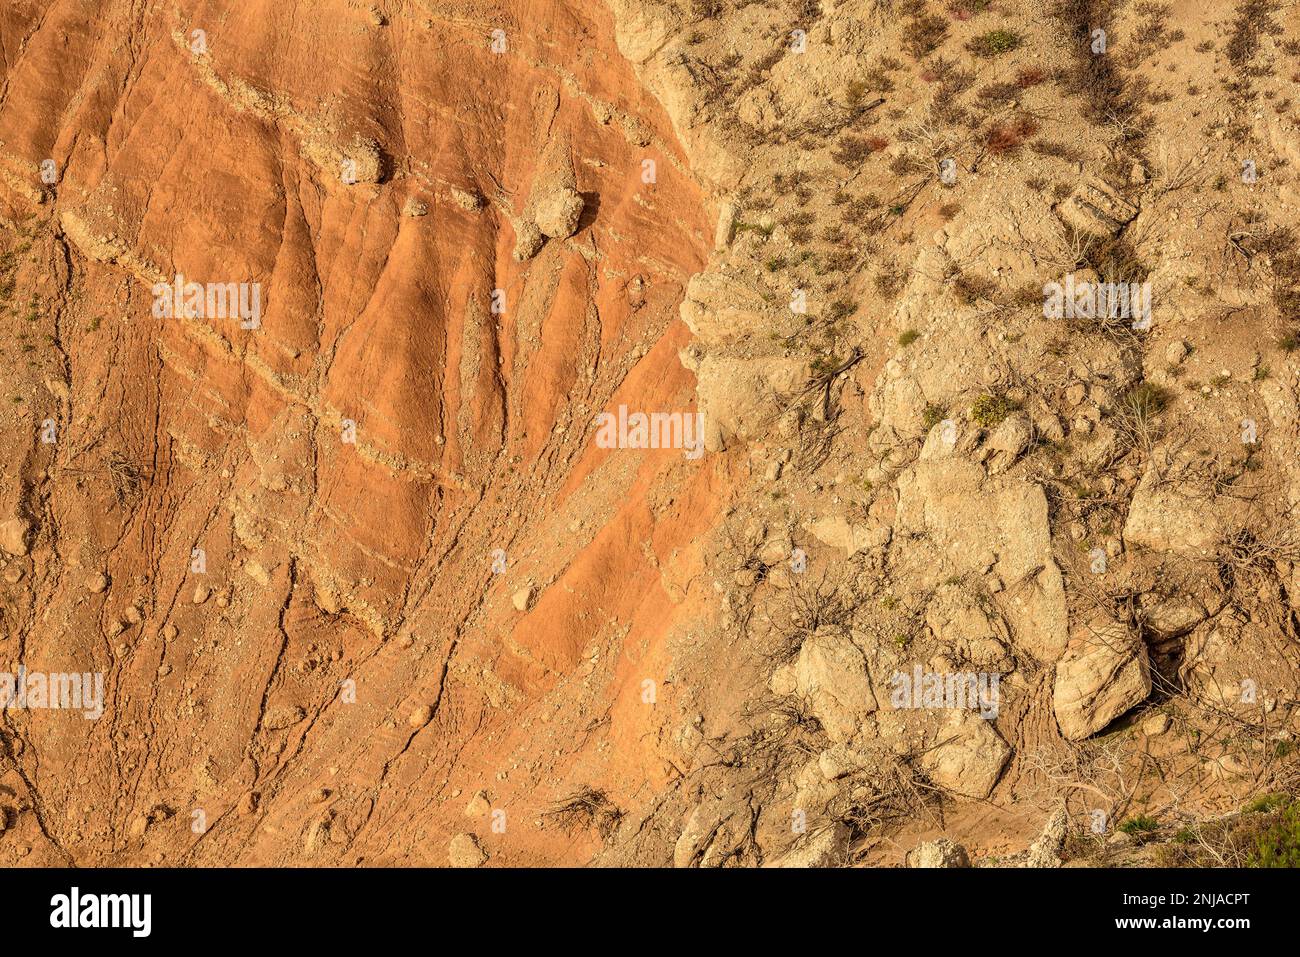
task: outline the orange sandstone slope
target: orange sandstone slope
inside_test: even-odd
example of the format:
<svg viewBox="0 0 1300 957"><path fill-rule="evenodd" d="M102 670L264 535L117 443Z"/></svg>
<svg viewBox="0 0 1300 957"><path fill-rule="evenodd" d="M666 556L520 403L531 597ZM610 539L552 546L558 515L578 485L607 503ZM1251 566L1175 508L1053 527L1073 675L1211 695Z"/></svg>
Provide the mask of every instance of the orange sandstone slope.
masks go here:
<svg viewBox="0 0 1300 957"><path fill-rule="evenodd" d="M676 315L685 281L704 264L711 216L663 113L616 50L607 12L572 0L499 3L89 0L11 0L0 12L0 235L5 281L1 517L23 542L5 570L0 643L7 669L104 673L103 718L32 709L0 711L2 864L446 864L451 836L470 830L496 863L588 861L597 844L539 824L552 801L596 783L625 807L645 806L672 770L655 752L674 691L658 686L658 708L643 706L643 682L665 674L667 639L703 614L698 539L727 494L729 457L597 449L591 421L603 409L691 410L694 381L676 357L689 336ZM156 316L153 285L180 276L201 283L260 283L260 319ZM583 199L576 224L561 202L571 188Z"/></svg>

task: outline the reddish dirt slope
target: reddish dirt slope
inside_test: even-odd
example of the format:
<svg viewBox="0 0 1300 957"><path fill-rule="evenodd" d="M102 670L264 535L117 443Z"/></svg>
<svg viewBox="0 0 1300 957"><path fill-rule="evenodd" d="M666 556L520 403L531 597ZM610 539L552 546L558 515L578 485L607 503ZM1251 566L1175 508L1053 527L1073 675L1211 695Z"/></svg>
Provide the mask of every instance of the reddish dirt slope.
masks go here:
<svg viewBox="0 0 1300 957"><path fill-rule="evenodd" d="M591 418L607 407L690 410L694 383L676 357L688 334L675 315L685 282L704 262L710 216L661 111L614 48L607 14L580 2L356 3L18 0L0 11L0 242L12 266L12 308L5 310L0 510L31 526L30 553L6 566L0 650L14 668L105 673L104 718L12 709L2 714L0 863L446 864L452 834L473 831L496 863L584 862L595 848L535 822L550 801L592 783L629 808L650 800L666 772L653 744L672 689L645 708L641 682L664 673L666 637L700 612L696 538L725 494L727 457L596 449ZM535 183L569 164L585 206L576 233L516 262L514 225ZM224 318L156 318L151 284L181 275L200 282L261 284L261 328ZM464 807L479 789L507 821L504 834ZM41 183L39 163L56 163L58 184ZM642 181L645 159L656 161L657 182ZM506 52L490 48L495 29L505 30Z"/></svg>

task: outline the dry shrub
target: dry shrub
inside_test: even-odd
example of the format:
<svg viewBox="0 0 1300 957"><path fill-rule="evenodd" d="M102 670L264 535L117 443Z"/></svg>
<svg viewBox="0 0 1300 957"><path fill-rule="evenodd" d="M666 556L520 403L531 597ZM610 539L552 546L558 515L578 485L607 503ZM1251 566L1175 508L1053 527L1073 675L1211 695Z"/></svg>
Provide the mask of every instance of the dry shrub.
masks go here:
<svg viewBox="0 0 1300 957"><path fill-rule="evenodd" d="M1015 85L1021 89L1027 89L1045 82L1048 78L1048 74L1042 68L1032 67L1022 67L1018 72L1015 81Z"/></svg>
<svg viewBox="0 0 1300 957"><path fill-rule="evenodd" d="M903 30L903 46L914 59L920 59L930 54L942 44L948 33L948 21L941 16L926 12L917 15L908 21Z"/></svg>
<svg viewBox="0 0 1300 957"><path fill-rule="evenodd" d="M987 132L985 138L985 148L994 155L1003 155L1019 149L1027 139L1037 133L1039 128L1038 123L1030 117L1019 117L1011 121L993 125Z"/></svg>
<svg viewBox="0 0 1300 957"><path fill-rule="evenodd" d="M843 165L854 165L864 161L873 154L881 151L890 143L886 138L879 136L861 136L849 135L840 140L832 154L835 161Z"/></svg>
<svg viewBox="0 0 1300 957"><path fill-rule="evenodd" d="M567 831L594 828L606 841L613 836L623 816L623 812L601 791L587 786L555 803L541 814L544 820Z"/></svg>

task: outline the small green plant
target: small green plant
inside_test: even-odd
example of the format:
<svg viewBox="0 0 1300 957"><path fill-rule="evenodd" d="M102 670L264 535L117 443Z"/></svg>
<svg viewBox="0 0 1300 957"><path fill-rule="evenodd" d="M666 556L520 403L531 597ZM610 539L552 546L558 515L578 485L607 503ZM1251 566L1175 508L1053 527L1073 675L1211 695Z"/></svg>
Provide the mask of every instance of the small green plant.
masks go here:
<svg viewBox="0 0 1300 957"><path fill-rule="evenodd" d="M923 411L922 418L922 423L924 430L928 433L936 425L945 419L948 411L942 406L932 403L927 403Z"/></svg>
<svg viewBox="0 0 1300 957"><path fill-rule="evenodd" d="M1013 31L1002 29L995 29L975 37L967 44L967 48L976 55L982 57L996 57L1013 51L1020 47L1024 41L1023 36Z"/></svg>
<svg viewBox="0 0 1300 957"><path fill-rule="evenodd" d="M775 224L771 223L750 223L741 221L737 223L735 228L737 232L753 232L759 234L765 239L770 238L775 229Z"/></svg>
<svg viewBox="0 0 1300 957"><path fill-rule="evenodd" d="M1159 825L1156 820L1146 815L1137 815L1120 825L1119 830L1123 833L1137 837L1158 830Z"/></svg>
<svg viewBox="0 0 1300 957"><path fill-rule="evenodd" d="M1019 409L1019 404L1004 395L985 394L978 397L969 408L972 421L979 426L985 428L995 426L1001 422L1009 415Z"/></svg>
<svg viewBox="0 0 1300 957"><path fill-rule="evenodd" d="M920 332L914 329L908 329L900 333L897 339L898 345L902 347L908 346L920 338Z"/></svg>
<svg viewBox="0 0 1300 957"><path fill-rule="evenodd" d="M1290 802L1289 795L1274 792L1258 796L1246 805L1244 809L1244 813L1266 813L1285 808Z"/></svg>
<svg viewBox="0 0 1300 957"><path fill-rule="evenodd" d="M1279 821L1271 826L1257 837L1255 847L1248 857L1247 866L1262 868L1291 868L1300 867L1300 801L1289 805L1282 813Z"/></svg>

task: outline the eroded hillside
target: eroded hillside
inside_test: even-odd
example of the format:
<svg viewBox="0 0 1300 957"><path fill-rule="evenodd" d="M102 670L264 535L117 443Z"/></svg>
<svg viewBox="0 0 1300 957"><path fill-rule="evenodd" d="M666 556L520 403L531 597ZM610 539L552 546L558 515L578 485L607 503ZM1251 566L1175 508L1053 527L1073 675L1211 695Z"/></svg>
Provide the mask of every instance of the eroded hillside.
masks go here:
<svg viewBox="0 0 1300 957"><path fill-rule="evenodd" d="M10 672L102 674L102 716L12 705L0 715L5 864L896 864L920 845L911 863L1255 863L1294 792L1300 559L1297 395L1300 22L1283 4L874 0L301 3L13 2L0 13L0 216L2 645ZM701 447L608 448L596 416L621 409L703 418Z"/></svg>

